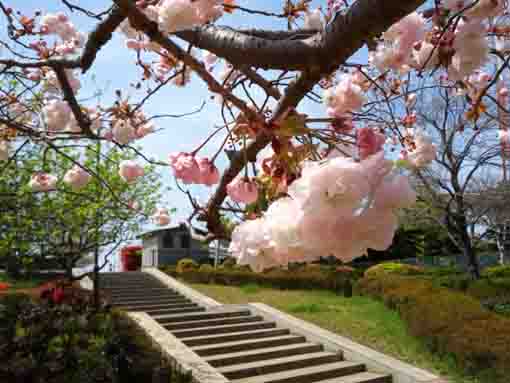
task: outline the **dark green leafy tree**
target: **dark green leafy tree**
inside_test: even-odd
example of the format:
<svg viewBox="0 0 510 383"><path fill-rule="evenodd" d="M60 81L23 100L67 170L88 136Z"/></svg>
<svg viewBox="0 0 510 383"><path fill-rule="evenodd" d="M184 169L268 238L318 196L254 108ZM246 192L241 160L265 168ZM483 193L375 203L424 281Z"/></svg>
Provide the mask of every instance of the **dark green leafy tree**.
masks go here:
<svg viewBox="0 0 510 383"><path fill-rule="evenodd" d="M153 167L149 166L145 167L145 176L138 179L136 183L128 184L118 175L118 165L120 161L132 158L129 153L112 148L89 147L85 149L79 148L67 148L63 150L40 152L34 151L32 146L27 145L21 149L17 157L3 168L0 178L1 213L0 218L0 261L15 270L20 268L31 269L45 267L56 267L66 270L69 276L76 264L85 258L94 259L93 255L112 253L122 242L134 238L153 210L159 198L160 183ZM81 164L92 176L89 183L81 190L74 190L62 181L66 171L77 163ZM38 171L44 171L58 176L57 190L53 192L35 192L28 186L31 175ZM95 266L102 267L105 263L104 258L102 263Z"/></svg>

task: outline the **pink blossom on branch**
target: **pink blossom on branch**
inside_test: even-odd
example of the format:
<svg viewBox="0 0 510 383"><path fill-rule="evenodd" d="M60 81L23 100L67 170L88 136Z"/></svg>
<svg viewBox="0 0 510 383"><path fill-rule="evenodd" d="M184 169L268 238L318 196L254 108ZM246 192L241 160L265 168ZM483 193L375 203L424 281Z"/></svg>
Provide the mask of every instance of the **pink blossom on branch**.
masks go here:
<svg viewBox="0 0 510 383"><path fill-rule="evenodd" d="M39 192L45 192L52 191L56 189L57 177L51 174L40 172L32 175L31 179L29 183L29 187L34 191Z"/></svg>
<svg viewBox="0 0 510 383"><path fill-rule="evenodd" d="M258 188L256 182L255 182L243 177L236 178L227 185L227 194L233 201L241 203L250 204L256 202L258 198Z"/></svg>
<svg viewBox="0 0 510 383"><path fill-rule="evenodd" d="M357 144L360 158L364 159L382 150L384 145L386 141L386 137L383 134L376 132L373 128L367 127L357 129Z"/></svg>
<svg viewBox="0 0 510 383"><path fill-rule="evenodd" d="M71 186L74 190L78 190L82 188L87 185L91 178L91 175L81 167L78 165L74 165L72 169L68 170L64 176L63 181L67 184Z"/></svg>
<svg viewBox="0 0 510 383"><path fill-rule="evenodd" d="M408 151L407 159L414 167L418 168L422 168L428 165L435 159L437 150L436 145L432 143L431 139L421 134L417 134L414 140L415 147L413 151Z"/></svg>
<svg viewBox="0 0 510 383"><path fill-rule="evenodd" d="M157 208L152 216L152 219L155 224L159 226L165 226L169 224L171 220L168 210L164 208Z"/></svg>
<svg viewBox="0 0 510 383"><path fill-rule="evenodd" d="M174 172L174 176L178 179L182 180L183 184L193 184L200 183L200 178L201 174L200 169L196 160L194 156L188 153L181 152L177 153L173 153L169 155L169 164L172 168Z"/></svg>
<svg viewBox="0 0 510 383"><path fill-rule="evenodd" d="M140 177L144 176L144 168L140 165L133 161L129 160L125 160L120 163L119 168L119 173L120 177L128 183L132 183L136 181Z"/></svg>
<svg viewBox="0 0 510 383"><path fill-rule="evenodd" d="M200 173L200 181L199 183L204 185L211 186L216 184L219 182L220 176L219 172L216 166L207 158L199 158L197 161Z"/></svg>
<svg viewBox="0 0 510 383"><path fill-rule="evenodd" d="M9 141L4 140L0 140L0 161L6 161L9 159L9 155L10 145Z"/></svg>

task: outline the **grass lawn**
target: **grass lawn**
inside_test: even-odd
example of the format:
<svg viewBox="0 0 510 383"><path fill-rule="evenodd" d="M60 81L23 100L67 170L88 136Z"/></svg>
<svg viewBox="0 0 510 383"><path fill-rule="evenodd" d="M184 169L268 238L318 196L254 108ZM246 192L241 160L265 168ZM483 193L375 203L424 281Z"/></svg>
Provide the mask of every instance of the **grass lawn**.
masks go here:
<svg viewBox="0 0 510 383"><path fill-rule="evenodd" d="M480 377L467 376L455 366L453 359L440 357L430 352L420 340L410 335L407 331L405 323L401 320L397 312L386 308L382 303L366 297L355 296L351 298L340 297L329 291L311 290L278 290L251 285L237 287L203 284L190 284L193 288L223 303L230 304L239 304L251 302L262 302L302 319L334 332L404 361L436 373L448 378L453 382L472 383L491 383L491 381Z"/></svg>

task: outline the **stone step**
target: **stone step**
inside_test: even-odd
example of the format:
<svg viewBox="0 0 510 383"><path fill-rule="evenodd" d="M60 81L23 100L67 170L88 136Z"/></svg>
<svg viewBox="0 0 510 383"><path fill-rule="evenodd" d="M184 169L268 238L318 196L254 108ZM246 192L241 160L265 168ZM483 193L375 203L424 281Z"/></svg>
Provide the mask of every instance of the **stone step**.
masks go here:
<svg viewBox="0 0 510 383"><path fill-rule="evenodd" d="M149 283L118 283L104 284L100 284L100 289L107 291L109 290L130 291L137 291L155 288L160 288L164 287L160 283Z"/></svg>
<svg viewBox="0 0 510 383"><path fill-rule="evenodd" d="M290 334L290 330L282 328L275 328L271 329L263 329L250 331L246 331L224 334L216 334L212 335L182 338L181 341L189 347L204 345L210 345L229 342L249 340L250 339L258 339L281 336Z"/></svg>
<svg viewBox="0 0 510 383"><path fill-rule="evenodd" d="M203 357L209 364L215 367L221 367L266 360L288 356L314 353L323 351L324 347L320 344L312 343L300 343L296 344L292 344L267 348L230 353Z"/></svg>
<svg viewBox="0 0 510 383"><path fill-rule="evenodd" d="M183 299L163 299L153 300L149 299L129 300L114 300L110 302L114 306L118 306L122 307L129 306L139 306L156 305L154 304L161 305L170 304L189 303L189 300Z"/></svg>
<svg viewBox="0 0 510 383"><path fill-rule="evenodd" d="M113 295L105 295L108 297L112 300L141 300L146 298L155 299L159 298L166 299L170 299L185 298L181 295L179 295L171 293L158 293L156 294L148 293L144 295L142 294L138 294L136 295L127 293L125 294L111 296Z"/></svg>
<svg viewBox="0 0 510 383"><path fill-rule="evenodd" d="M327 363L314 366L267 374L238 379L231 380L232 383L306 383L319 382L322 380L335 378L366 371L363 364L344 361L339 362Z"/></svg>
<svg viewBox="0 0 510 383"><path fill-rule="evenodd" d="M208 356L242 351L281 346L290 344L303 343L305 342L305 336L291 334L275 337L249 340L233 342L229 342L212 345L208 345L192 347L193 351L200 356Z"/></svg>
<svg viewBox="0 0 510 383"><path fill-rule="evenodd" d="M392 376L385 374L380 374L369 372L362 372L356 374L330 379L320 381L320 383L392 383Z"/></svg>
<svg viewBox="0 0 510 383"><path fill-rule="evenodd" d="M176 295L181 295L176 292L167 288L161 287L157 288L152 288L144 290L135 290L135 291L116 289L117 288L108 289L104 289L105 292L112 296L122 295L126 294L139 295L151 294L170 293Z"/></svg>
<svg viewBox="0 0 510 383"><path fill-rule="evenodd" d="M111 301L117 304L128 302L146 302L149 304L161 304L174 301L181 302L179 301L188 300L182 296L174 296L160 297L146 296L144 297L122 297L112 298Z"/></svg>
<svg viewBox="0 0 510 383"><path fill-rule="evenodd" d="M175 330L185 330L197 328L209 327L213 328L217 326L230 325L234 324L249 323L260 322L264 319L260 316L256 316L250 315L248 316L244 316L228 318L211 319L190 321L185 322L181 323L171 323L163 325L166 329L173 332Z"/></svg>
<svg viewBox="0 0 510 383"><path fill-rule="evenodd" d="M250 315L250 310L241 309L239 310L231 310L212 312L207 312L199 314L173 315L168 315L154 316L155 320L162 324L179 322L183 322L199 320L211 319L226 318L242 316L246 316Z"/></svg>
<svg viewBox="0 0 510 383"><path fill-rule="evenodd" d="M148 310L143 311L152 316L159 315L167 315L182 314L193 313L204 312L207 310L203 307L201 307L197 305L191 307L178 308L170 309Z"/></svg>
<svg viewBox="0 0 510 383"><path fill-rule="evenodd" d="M192 307L198 305L189 301L185 302L174 303L168 304L160 304L154 305L148 304L149 305L120 306L116 307L125 311L149 311L154 310L169 309L185 307Z"/></svg>
<svg viewBox="0 0 510 383"><path fill-rule="evenodd" d="M229 379L237 379L246 378L251 376L260 375L295 369L313 366L315 365L342 361L343 359L342 355L329 352L318 352L314 353L288 356L273 359L233 365L218 368L219 372Z"/></svg>
<svg viewBox="0 0 510 383"><path fill-rule="evenodd" d="M225 325L215 326L200 327L192 329L187 329L175 330L171 333L178 338L182 338L202 336L206 336L211 334L234 333L242 331L246 331L262 329L275 328L276 324L273 322L260 321L256 322L252 322L237 324L229 324Z"/></svg>

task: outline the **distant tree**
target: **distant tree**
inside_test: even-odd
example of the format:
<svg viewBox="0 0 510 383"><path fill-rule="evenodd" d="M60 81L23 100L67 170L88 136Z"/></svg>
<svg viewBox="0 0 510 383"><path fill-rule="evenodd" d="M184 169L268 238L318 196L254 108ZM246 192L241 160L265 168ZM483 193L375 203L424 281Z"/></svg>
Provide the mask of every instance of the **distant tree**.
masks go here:
<svg viewBox="0 0 510 383"><path fill-rule="evenodd" d="M106 254L117 247L124 241L133 239L146 219L153 210L158 199L160 185L153 167L147 166L145 170L145 176L136 183L130 184L120 177L117 170L118 163L129 158L129 155L114 148L103 148L100 153L91 148L85 150L67 149L63 154L39 152L26 148L20 148L24 157L22 164L12 160L3 170L0 176L0 194L2 198L0 221L0 257L12 265L37 267L51 260L51 264L56 265L65 270L70 277L73 269L83 258L102 251ZM50 171L57 176L58 180L55 192L34 192L29 186L32 174L41 170ZM88 183L78 190L65 182L65 175L74 164L80 157L84 168L92 173ZM104 192L104 185L108 185L108 192ZM43 169L39 168L43 162Z"/></svg>

